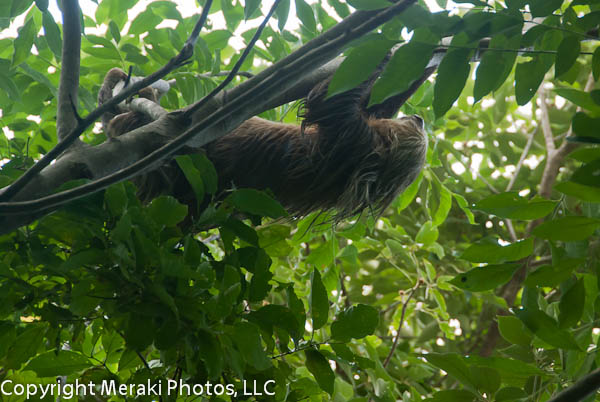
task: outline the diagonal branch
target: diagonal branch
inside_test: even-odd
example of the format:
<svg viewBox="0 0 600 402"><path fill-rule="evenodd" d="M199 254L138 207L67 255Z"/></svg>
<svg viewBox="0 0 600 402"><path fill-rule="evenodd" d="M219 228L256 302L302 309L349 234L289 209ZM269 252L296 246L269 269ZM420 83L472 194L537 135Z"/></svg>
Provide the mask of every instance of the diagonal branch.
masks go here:
<svg viewBox="0 0 600 402"><path fill-rule="evenodd" d="M56 146L40 159L39 161L8 187L0 191L0 201L4 201L9 200L25 187L34 177L59 156L73 143L77 140L82 133L92 124L105 113L124 100L133 95L143 88L148 86L162 78L172 71L187 63L193 54L194 46L197 40L201 27L205 24L212 0L208 0L201 16L199 20L196 24L192 33L184 45L181 51L164 66L152 74L123 89L120 93L110 100L94 110L87 116L79 121L76 127L71 130Z"/></svg>
<svg viewBox="0 0 600 402"><path fill-rule="evenodd" d="M63 30L62 63L58 93L57 120L57 136L60 141L64 140L67 136L78 124L77 118L73 109L73 105L77 105L79 83L80 67L80 58L81 36L80 13L79 5L77 0L65 0L62 2Z"/></svg>

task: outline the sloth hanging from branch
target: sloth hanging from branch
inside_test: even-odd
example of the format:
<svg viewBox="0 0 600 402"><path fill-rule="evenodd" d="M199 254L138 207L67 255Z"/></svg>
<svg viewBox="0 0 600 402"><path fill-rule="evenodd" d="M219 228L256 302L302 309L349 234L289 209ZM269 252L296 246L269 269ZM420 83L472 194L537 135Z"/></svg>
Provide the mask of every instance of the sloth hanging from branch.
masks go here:
<svg viewBox="0 0 600 402"><path fill-rule="evenodd" d="M232 188L250 188L270 191L292 216L304 216L313 211L333 211L337 220L357 214L366 209L379 214L418 176L425 162L427 139L423 129L423 121L418 115L392 119L405 101L433 71L429 70L408 91L374 107L367 108L370 89L382 69L378 69L369 80L347 92L327 98L328 79L316 84L303 101L300 114L303 120L300 125L285 124L254 117L248 120L226 135L204 146L203 150L215 166L218 174L218 192L221 196ZM193 203L192 190L175 164L171 162L137 180L141 198L148 200L162 193L168 193L189 204ZM120 106L104 114L102 121L105 133L112 140L155 119L149 109L142 107L125 109ZM127 84L128 76L122 70L114 68L107 73L98 98L100 106ZM138 101L157 105L161 92L152 88L146 88L138 94ZM199 152L189 149L185 152Z"/></svg>

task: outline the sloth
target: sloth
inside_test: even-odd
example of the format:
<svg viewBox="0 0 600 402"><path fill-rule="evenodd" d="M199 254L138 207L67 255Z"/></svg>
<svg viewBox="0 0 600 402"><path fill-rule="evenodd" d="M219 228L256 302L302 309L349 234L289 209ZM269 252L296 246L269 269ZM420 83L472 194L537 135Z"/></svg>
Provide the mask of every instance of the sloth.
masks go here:
<svg viewBox="0 0 600 402"><path fill-rule="evenodd" d="M336 220L356 215L367 209L376 214L380 213L408 186L415 180L424 165L427 147L427 139L423 129L423 120L415 115L397 119L381 118L381 109L367 107L370 90L376 78L375 76L352 90L327 98L328 79L319 83L309 92L300 109L301 125L286 124L253 117L226 135L204 146L203 150L214 165L218 174L218 188L221 195L233 188L250 188L269 191L288 211L292 217L305 216L314 211L332 211ZM141 180L141 198L148 200L161 193L170 193L190 204L191 189L173 162ZM103 126L108 136L114 138L149 122L140 112L119 113L116 108L103 116ZM107 75L99 95L100 105L111 96L116 79L123 80L128 76L120 70L114 68ZM140 93L140 97L157 101L155 94L151 89Z"/></svg>

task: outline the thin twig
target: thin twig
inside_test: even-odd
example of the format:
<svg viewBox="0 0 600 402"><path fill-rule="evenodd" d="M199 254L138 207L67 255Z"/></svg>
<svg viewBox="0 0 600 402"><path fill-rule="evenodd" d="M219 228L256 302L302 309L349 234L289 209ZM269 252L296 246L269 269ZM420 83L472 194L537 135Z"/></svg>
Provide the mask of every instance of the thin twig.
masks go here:
<svg viewBox="0 0 600 402"><path fill-rule="evenodd" d="M67 149L74 142L75 142L84 131L107 111L132 95L162 78L175 69L183 65L190 59L193 54L194 45L200 30L206 21L206 16L213 0L208 0L204 10L191 35L186 42L181 51L164 66L152 74L125 88L111 99L88 114L82 121L63 138L58 142L56 146L45 155L41 159L14 182L0 193L0 201L9 200L31 181L41 170L47 166Z"/></svg>
<svg viewBox="0 0 600 402"><path fill-rule="evenodd" d="M263 20L249 43L244 50L242 54L230 72L224 80L206 96L188 109L184 114L184 118L188 118L192 115L199 109L210 101L217 94L223 90L235 77L238 73L243 63L260 37L266 25L282 0L276 0Z"/></svg>
<svg viewBox="0 0 600 402"><path fill-rule="evenodd" d="M400 13L417 0L405 0L389 7L369 13L364 18L365 12L360 13L355 17L349 16L341 27L331 30L310 42L292 54L263 72L268 77L256 76L257 81L248 80L242 96L237 97L218 109L171 141L134 163L116 172L79 187L29 201L15 202L0 202L0 214L4 215L24 213L28 214L57 207L76 199L108 187L113 184L130 178L155 165L157 161L171 155L185 145L199 133L220 123L239 110L256 105L256 96L265 92L273 91L288 82L301 71L329 59L350 41L363 35ZM218 138L223 134L205 132L200 146ZM353 20L358 19L358 24Z"/></svg>
<svg viewBox="0 0 600 402"><path fill-rule="evenodd" d="M525 146L518 162L516 166L515 171L510 180L506 188L507 192L511 191L522 168L524 162L531 148L537 130L534 130L529 136L527 142ZM517 242L518 238L511 219L505 219L505 223L507 227L510 236L513 242Z"/></svg>
<svg viewBox="0 0 600 402"><path fill-rule="evenodd" d="M518 174L519 174L524 162L527 157L533 143L535 135L537 132L537 128L529 136L527 142L523 150L515 169L515 172L511 178L507 186L506 191L507 192L511 191L516 181Z"/></svg>
<svg viewBox="0 0 600 402"><path fill-rule="evenodd" d="M554 55L558 54L558 51L548 50L521 49L490 48L483 49L479 47L442 44L437 46L447 49L452 49L452 48L469 50L482 51L486 52L489 51L493 52L512 53L517 53L521 55L527 55L531 54L535 55L540 54L545 54ZM593 52L580 52L580 55L593 55Z"/></svg>
<svg viewBox="0 0 600 402"><path fill-rule="evenodd" d="M556 151L556 147L551 126L548 107L547 102L547 94L545 88L542 86L539 91L539 95L538 97L540 105L541 117L541 122L542 130L544 137L546 145L547 154L549 159L553 157L554 152Z"/></svg>
<svg viewBox="0 0 600 402"><path fill-rule="evenodd" d="M406 311L409 303L417 289L420 287L423 282L418 278L416 283L411 290L409 294L407 299L403 303L401 317L397 328L397 332L391 349L383 364L383 367L387 367L393 356L397 347L400 337L400 335L404 320Z"/></svg>
<svg viewBox="0 0 600 402"><path fill-rule="evenodd" d="M513 225L512 220L508 219L504 219L504 221L512 241L512 242L516 242L518 241L518 237Z"/></svg>

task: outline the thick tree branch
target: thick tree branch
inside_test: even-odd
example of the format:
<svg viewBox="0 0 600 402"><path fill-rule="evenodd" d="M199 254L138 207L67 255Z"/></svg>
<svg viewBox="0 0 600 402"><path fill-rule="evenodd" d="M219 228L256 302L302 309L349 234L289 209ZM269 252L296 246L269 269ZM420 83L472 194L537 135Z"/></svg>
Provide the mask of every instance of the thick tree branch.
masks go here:
<svg viewBox="0 0 600 402"><path fill-rule="evenodd" d="M63 141L68 134L79 124L72 105L77 105L80 70L80 58L81 36L80 13L79 5L77 0L63 0L62 5L63 27L63 39L61 68L58 95L57 118L57 136L59 141Z"/></svg>
<svg viewBox="0 0 600 402"><path fill-rule="evenodd" d="M204 10L199 20L195 26L192 34L188 39L180 52L174 57L163 67L152 74L128 86L116 96L93 111L78 123L76 127L69 132L56 146L40 159L39 161L8 187L0 191L0 201L10 200L29 183L46 167L60 155L69 148L70 145L76 141L83 132L106 112L124 100L133 95L143 88L149 86L162 78L172 71L186 63L190 59L193 54L193 49L200 31L206 20L212 0L208 0ZM18 197L22 199L25 197Z"/></svg>

